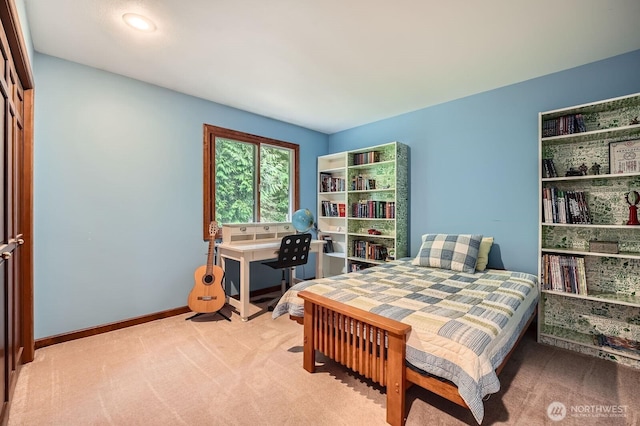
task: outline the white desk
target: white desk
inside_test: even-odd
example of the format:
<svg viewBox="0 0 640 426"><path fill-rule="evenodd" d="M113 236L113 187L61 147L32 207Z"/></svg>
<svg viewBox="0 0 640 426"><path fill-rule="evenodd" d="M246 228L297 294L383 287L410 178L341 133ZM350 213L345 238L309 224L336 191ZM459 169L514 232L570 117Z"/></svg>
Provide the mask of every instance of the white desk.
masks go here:
<svg viewBox="0 0 640 426"><path fill-rule="evenodd" d="M217 246L218 253L217 258L218 264L226 271L226 260L230 259L238 261L240 266L239 301L232 297L228 297L228 303L232 306L239 310L241 319L245 322L253 314L262 310L261 308L250 303L249 299L250 295L250 263L254 261L258 261L277 258L276 252L280 247L281 240L265 242L242 243L234 244L222 243ZM316 278L321 278L323 269L322 261L324 256L322 256L324 241L320 240L311 240L310 252L316 253Z"/></svg>

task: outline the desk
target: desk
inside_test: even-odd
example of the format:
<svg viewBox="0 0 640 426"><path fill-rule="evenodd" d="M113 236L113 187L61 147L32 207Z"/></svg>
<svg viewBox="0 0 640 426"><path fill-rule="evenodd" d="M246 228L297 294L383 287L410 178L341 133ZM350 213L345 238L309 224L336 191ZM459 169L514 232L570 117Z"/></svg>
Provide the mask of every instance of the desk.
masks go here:
<svg viewBox="0 0 640 426"><path fill-rule="evenodd" d="M239 310L242 321L247 321L250 315L263 310L255 305L251 304L249 300L250 292L250 263L254 261L258 261L276 258L275 252L280 248L280 240L267 242L257 242L238 244L221 243L217 247L218 252L217 259L218 264L226 271L226 260L230 259L238 261L240 266L239 301L232 297L228 297L229 304ZM316 278L321 278L323 274L322 256L324 241L320 240L311 240L310 252L316 253Z"/></svg>

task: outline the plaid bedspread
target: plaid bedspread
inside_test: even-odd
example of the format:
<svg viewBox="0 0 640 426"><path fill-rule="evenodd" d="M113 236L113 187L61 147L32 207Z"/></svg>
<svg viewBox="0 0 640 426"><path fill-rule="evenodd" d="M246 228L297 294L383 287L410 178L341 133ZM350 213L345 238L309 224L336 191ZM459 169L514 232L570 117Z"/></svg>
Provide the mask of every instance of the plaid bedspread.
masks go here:
<svg viewBox="0 0 640 426"><path fill-rule="evenodd" d="M495 369L502 363L535 308L538 297L537 277L526 273L490 269L473 274L411 265L411 259L396 261L357 272L298 283L284 295L274 310L273 319L285 314L303 317L304 301L296 295L300 290L307 290L337 301L411 325L412 329L408 336L406 358L408 363L422 372L446 379L454 383L478 422L482 422L484 411L482 400L485 396L499 391L500 385Z"/></svg>

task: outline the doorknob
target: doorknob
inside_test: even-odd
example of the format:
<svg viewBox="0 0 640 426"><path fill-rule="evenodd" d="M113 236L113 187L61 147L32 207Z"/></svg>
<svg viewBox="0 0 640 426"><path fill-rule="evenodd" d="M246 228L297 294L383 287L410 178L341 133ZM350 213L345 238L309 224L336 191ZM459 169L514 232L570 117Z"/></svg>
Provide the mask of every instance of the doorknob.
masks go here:
<svg viewBox="0 0 640 426"><path fill-rule="evenodd" d="M20 245L24 244L24 239L22 238L18 238L17 241L18 245Z"/></svg>
<svg viewBox="0 0 640 426"><path fill-rule="evenodd" d="M11 258L12 254L11 252L2 252L1 257L2 255L2 258L6 260Z"/></svg>

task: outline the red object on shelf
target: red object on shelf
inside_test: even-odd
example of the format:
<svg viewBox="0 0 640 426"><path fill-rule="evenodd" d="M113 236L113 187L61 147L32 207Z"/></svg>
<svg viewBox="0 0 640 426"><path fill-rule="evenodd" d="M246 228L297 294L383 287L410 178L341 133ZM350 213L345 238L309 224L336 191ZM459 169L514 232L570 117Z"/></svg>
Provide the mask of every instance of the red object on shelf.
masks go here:
<svg viewBox="0 0 640 426"><path fill-rule="evenodd" d="M638 220L637 210L637 206L640 202L640 193L637 191L630 191L625 194L625 199L629 206L629 219L626 225L640 225L640 223Z"/></svg>
<svg viewBox="0 0 640 426"><path fill-rule="evenodd" d="M627 225L640 225L640 223L638 220L637 207L634 205L630 205L629 208L629 219L627 223Z"/></svg>

